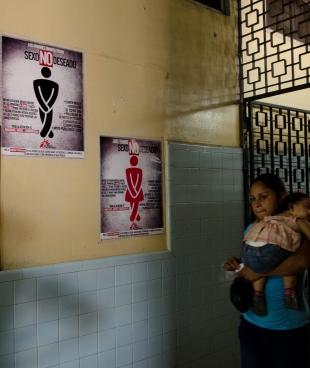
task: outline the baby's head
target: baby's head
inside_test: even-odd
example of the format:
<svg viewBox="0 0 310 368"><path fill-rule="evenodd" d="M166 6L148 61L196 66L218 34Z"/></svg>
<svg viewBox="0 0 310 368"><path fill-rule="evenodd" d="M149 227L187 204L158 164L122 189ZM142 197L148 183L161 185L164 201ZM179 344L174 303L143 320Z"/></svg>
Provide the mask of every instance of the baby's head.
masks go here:
<svg viewBox="0 0 310 368"><path fill-rule="evenodd" d="M289 211L291 215L296 217L299 218L308 218L310 214L310 199L308 195L304 193L300 192L295 192L286 196L283 203L285 208Z"/></svg>

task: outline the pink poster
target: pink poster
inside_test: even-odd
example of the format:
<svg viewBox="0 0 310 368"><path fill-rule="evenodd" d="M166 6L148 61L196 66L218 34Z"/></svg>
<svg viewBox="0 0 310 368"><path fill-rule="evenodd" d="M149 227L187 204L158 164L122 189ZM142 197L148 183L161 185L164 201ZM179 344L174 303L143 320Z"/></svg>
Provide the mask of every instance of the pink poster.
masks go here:
<svg viewBox="0 0 310 368"><path fill-rule="evenodd" d="M101 187L101 239L105 239L123 237L154 234L163 233L162 201L162 176L161 145L161 141L145 140L126 138L100 137Z"/></svg>

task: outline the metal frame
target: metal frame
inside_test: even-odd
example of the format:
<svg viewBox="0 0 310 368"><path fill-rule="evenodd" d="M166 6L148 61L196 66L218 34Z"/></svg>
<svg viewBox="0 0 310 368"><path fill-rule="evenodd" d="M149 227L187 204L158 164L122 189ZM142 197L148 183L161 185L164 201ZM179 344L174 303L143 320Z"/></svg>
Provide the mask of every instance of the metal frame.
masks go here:
<svg viewBox="0 0 310 368"><path fill-rule="evenodd" d="M304 111L291 107L274 105L258 102L259 99L290 92L310 87L310 10L309 1L299 0L238 0L239 54L240 118L242 125L240 137L244 150L245 223L249 222L250 216L248 202L248 192L251 181L259 174L265 172L277 173L283 180L290 191L300 190L309 193L310 179L310 172L308 168L310 149L310 111Z"/></svg>
<svg viewBox="0 0 310 368"><path fill-rule="evenodd" d="M251 101L246 104L246 119L247 125L244 144L244 148L246 152L248 167L248 182L252 181L257 175L266 172L273 172L280 176L290 191L301 191L309 193L310 177L310 172L308 168L310 149L310 111L308 111L282 106Z"/></svg>
<svg viewBox="0 0 310 368"><path fill-rule="evenodd" d="M304 88L310 87L310 64L309 60L310 50L310 18L310 4L303 4L302 0L239 0L239 54L241 71L240 76L240 86L242 98L251 100Z"/></svg>

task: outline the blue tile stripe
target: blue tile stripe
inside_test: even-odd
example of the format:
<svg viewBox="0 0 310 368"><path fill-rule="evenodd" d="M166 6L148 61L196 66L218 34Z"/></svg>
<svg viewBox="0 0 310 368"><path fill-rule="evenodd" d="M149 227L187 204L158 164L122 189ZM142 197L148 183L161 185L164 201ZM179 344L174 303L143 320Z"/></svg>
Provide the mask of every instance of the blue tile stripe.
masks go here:
<svg viewBox="0 0 310 368"><path fill-rule="evenodd" d="M164 278L168 275L167 267L175 262L174 256L168 251L81 261L0 272L0 356L1 368L42 367L85 367L98 362L99 366L103 364L132 364L134 344L148 341L149 337L148 327L149 311L153 313L150 305L160 305L166 303L161 289ZM151 290L153 284L155 289Z"/></svg>

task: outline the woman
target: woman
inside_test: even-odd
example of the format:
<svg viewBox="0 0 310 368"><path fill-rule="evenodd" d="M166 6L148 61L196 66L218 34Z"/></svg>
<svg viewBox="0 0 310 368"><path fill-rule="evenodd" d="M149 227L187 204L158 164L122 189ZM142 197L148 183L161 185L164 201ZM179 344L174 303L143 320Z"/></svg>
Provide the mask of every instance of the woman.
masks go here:
<svg viewBox="0 0 310 368"><path fill-rule="evenodd" d="M310 265L310 245L304 242L299 250L284 261L273 271L267 274L257 274L245 266L238 274L253 282L263 276L268 276L265 289L268 314L264 316L257 315L250 310L243 314L239 328L239 332L241 359L241 368L306 368L308 357L308 306L303 295L303 283L304 278L303 271L299 276L298 291L300 295L302 310L293 310L285 307L283 301L283 282L281 276L292 274L302 271ZM285 186L277 176L272 174L263 174L254 181L250 189L250 198L251 208L258 222L266 216L273 216L281 211L281 203L286 194ZM227 260L224 266L225 270L236 271L239 267L239 260L233 257Z"/></svg>

